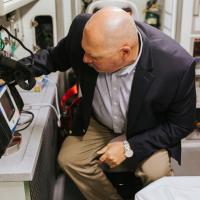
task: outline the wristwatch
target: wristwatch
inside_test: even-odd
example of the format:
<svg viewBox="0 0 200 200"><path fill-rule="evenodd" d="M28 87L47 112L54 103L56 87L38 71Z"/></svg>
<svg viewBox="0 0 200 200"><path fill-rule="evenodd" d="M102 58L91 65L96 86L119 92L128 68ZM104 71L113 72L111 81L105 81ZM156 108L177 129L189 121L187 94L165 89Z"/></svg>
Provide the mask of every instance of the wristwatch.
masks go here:
<svg viewBox="0 0 200 200"><path fill-rule="evenodd" d="M126 158L128 158L132 157L134 153L129 144L127 140L124 140L123 142L125 154Z"/></svg>

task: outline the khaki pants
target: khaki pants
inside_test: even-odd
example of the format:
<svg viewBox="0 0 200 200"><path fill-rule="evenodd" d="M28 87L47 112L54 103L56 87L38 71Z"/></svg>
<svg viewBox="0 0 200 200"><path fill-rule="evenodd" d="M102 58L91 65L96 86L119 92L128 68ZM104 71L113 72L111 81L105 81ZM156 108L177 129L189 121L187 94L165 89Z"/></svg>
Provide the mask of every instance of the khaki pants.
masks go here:
<svg viewBox="0 0 200 200"><path fill-rule="evenodd" d="M68 174L78 187L87 200L122 200L116 190L107 178L102 169L99 165L96 152L105 146L114 136L109 130L95 121L96 120L91 119L90 125L87 132L84 136L68 136L63 143L60 151L58 157L58 161L63 170ZM144 161L140 164L135 173L136 176L140 177L144 184L145 185L164 176L168 176L172 175L172 171L169 156L167 150L160 150Z"/></svg>

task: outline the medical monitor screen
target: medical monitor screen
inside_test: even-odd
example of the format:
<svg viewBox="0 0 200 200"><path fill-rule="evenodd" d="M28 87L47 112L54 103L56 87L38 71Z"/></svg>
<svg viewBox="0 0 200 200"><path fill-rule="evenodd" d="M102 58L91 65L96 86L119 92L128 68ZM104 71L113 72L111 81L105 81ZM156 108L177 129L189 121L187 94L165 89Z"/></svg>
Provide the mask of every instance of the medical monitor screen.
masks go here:
<svg viewBox="0 0 200 200"><path fill-rule="evenodd" d="M2 107L3 107L9 121L10 121L13 116L15 112L15 109L13 104L11 100L7 91L5 91L0 100L0 101L2 105Z"/></svg>

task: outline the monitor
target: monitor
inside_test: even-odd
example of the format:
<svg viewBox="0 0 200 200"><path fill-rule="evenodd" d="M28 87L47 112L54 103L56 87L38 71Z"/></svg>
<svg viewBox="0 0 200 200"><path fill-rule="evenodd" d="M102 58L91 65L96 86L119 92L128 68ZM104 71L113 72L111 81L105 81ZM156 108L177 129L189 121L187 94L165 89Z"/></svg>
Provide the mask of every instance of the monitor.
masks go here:
<svg viewBox="0 0 200 200"><path fill-rule="evenodd" d="M8 86L5 85L0 87L0 113L1 117L0 118L0 122L3 128L4 127L5 127L5 129L9 128L10 129L10 133L13 134L14 132L20 117L20 113L17 106L15 101L12 95ZM7 127L4 126L9 126Z"/></svg>

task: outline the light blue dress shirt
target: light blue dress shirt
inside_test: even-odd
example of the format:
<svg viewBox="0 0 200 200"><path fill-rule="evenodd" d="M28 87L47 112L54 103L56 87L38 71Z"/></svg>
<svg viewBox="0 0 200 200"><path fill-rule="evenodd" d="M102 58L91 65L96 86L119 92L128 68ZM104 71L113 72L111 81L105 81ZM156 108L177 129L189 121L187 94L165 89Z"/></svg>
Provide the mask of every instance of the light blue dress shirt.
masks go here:
<svg viewBox="0 0 200 200"><path fill-rule="evenodd" d="M101 123L118 134L122 134L126 132L127 118L127 114L132 83L134 76L136 66L141 55L143 44L141 35L138 30L140 44L140 48L138 56L135 62L132 64L119 70L119 71L112 73L99 73L96 86L92 105L95 118Z"/></svg>

